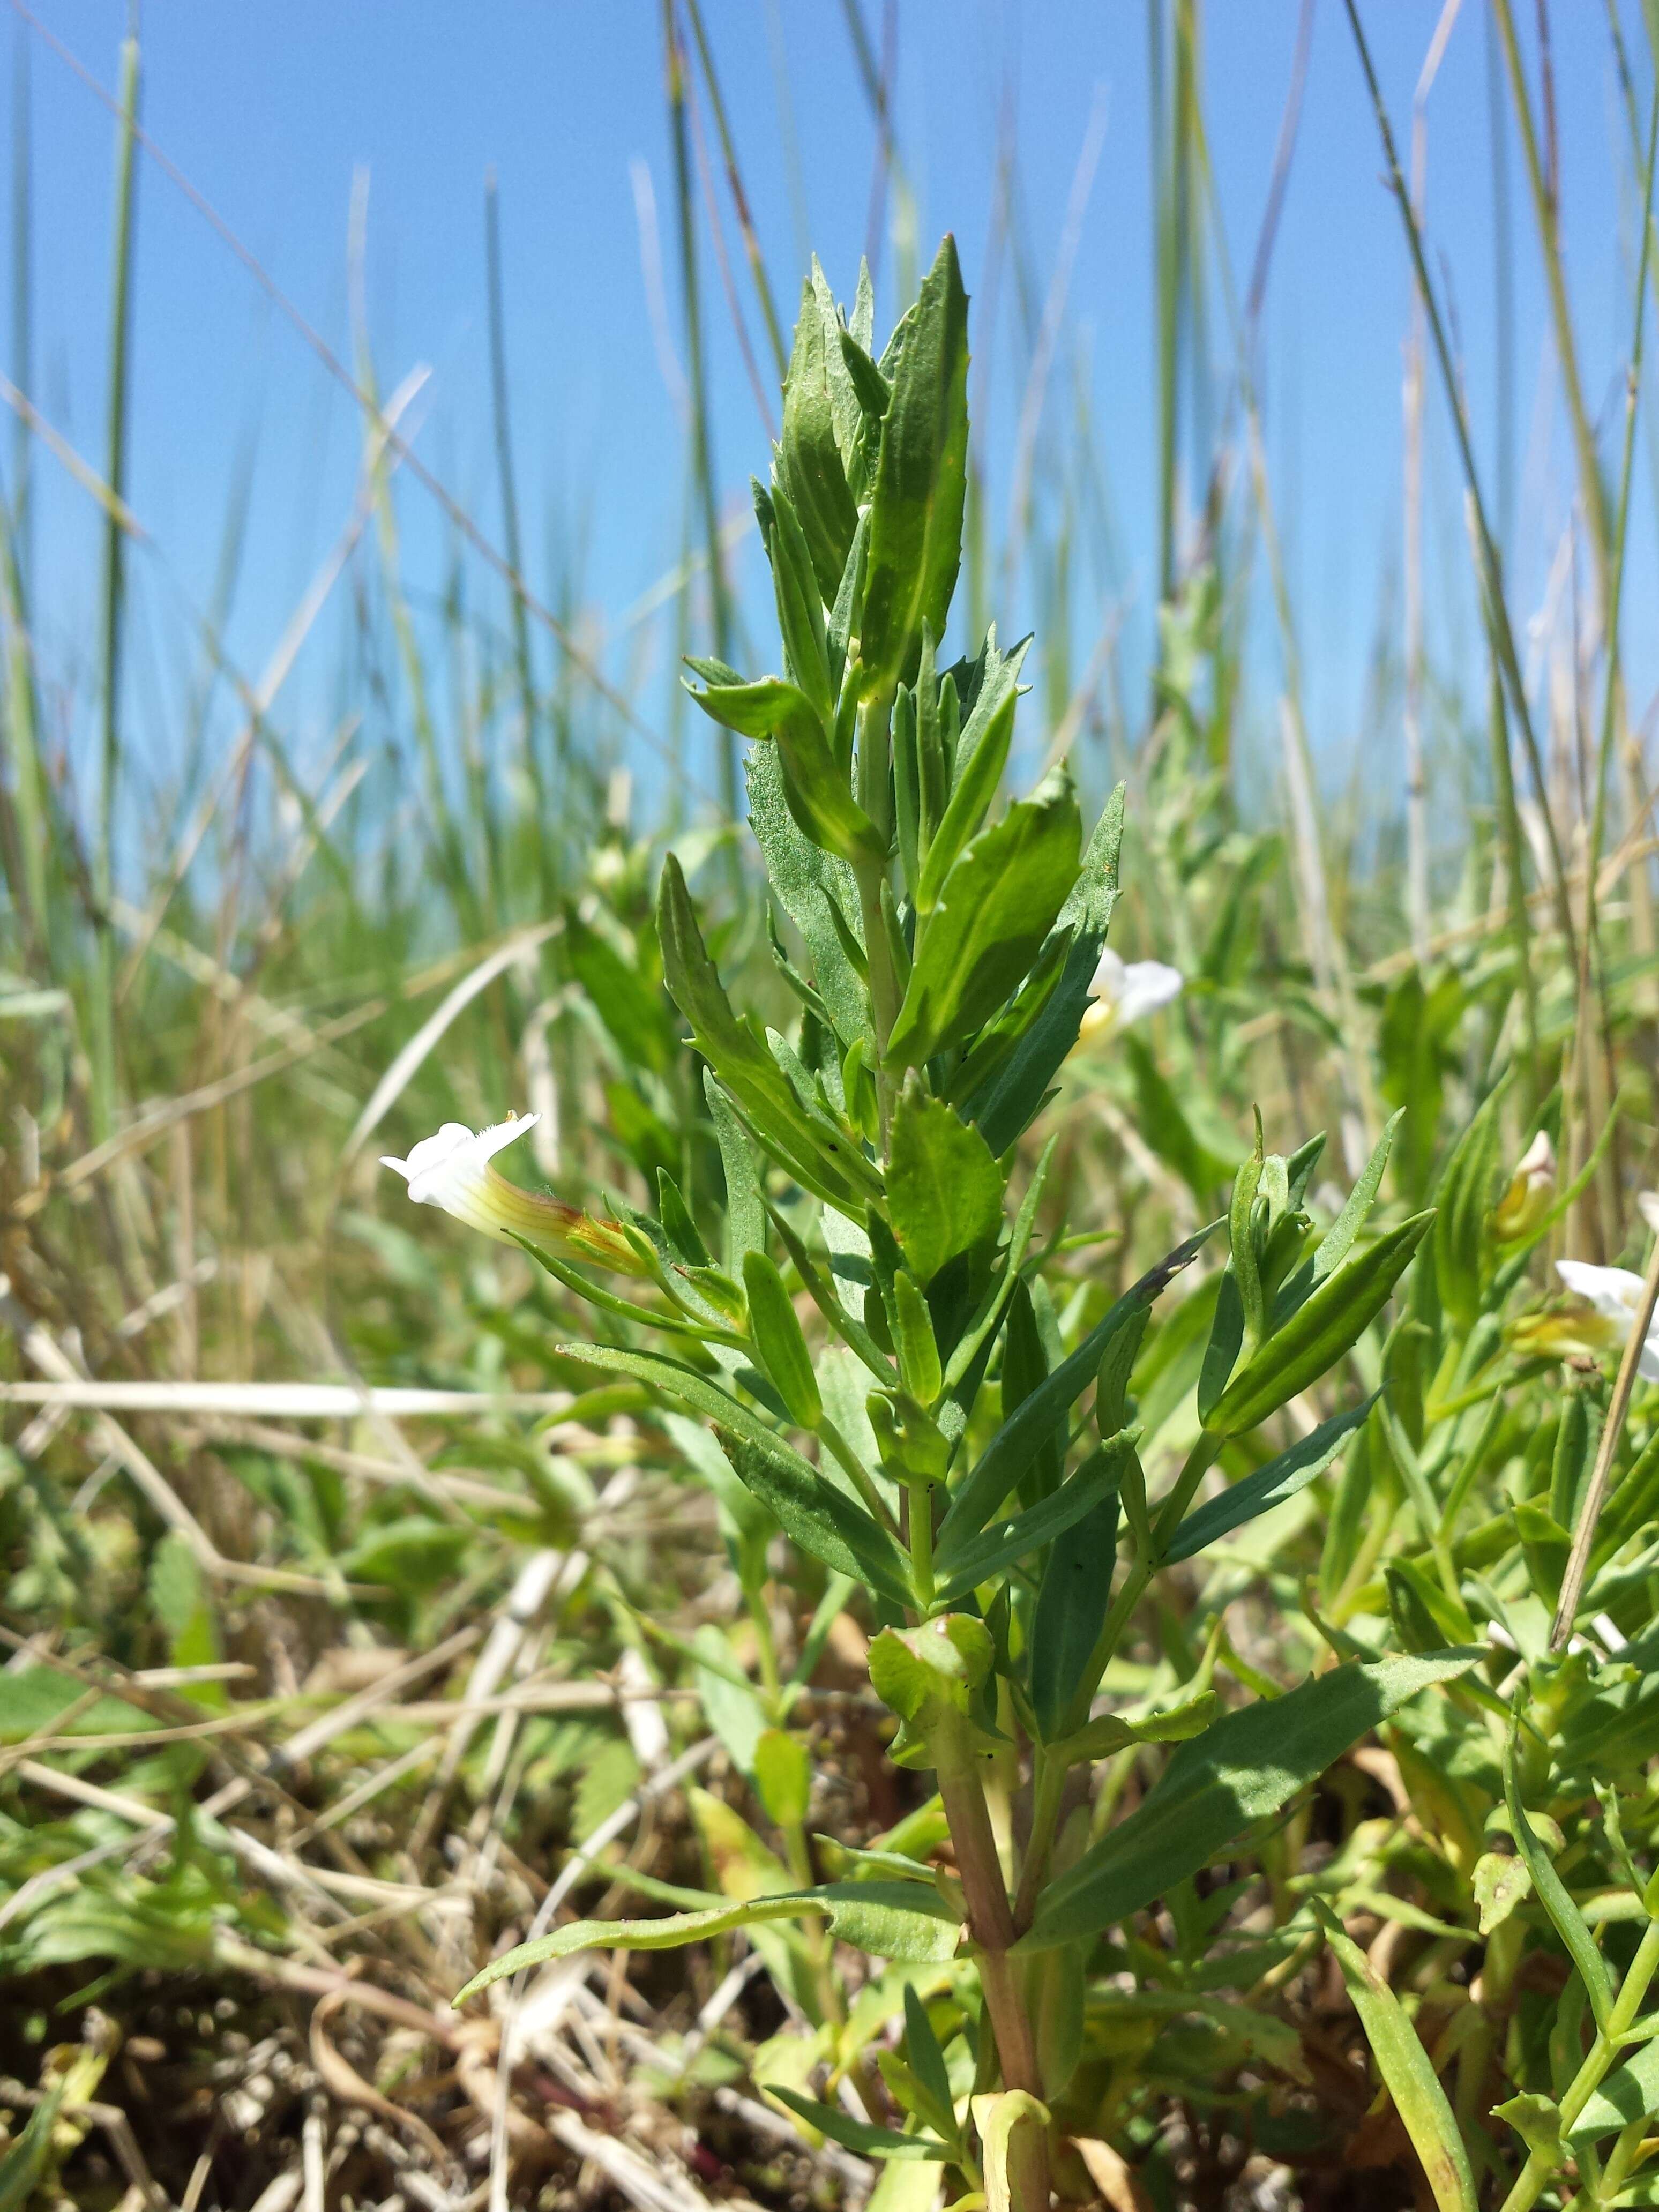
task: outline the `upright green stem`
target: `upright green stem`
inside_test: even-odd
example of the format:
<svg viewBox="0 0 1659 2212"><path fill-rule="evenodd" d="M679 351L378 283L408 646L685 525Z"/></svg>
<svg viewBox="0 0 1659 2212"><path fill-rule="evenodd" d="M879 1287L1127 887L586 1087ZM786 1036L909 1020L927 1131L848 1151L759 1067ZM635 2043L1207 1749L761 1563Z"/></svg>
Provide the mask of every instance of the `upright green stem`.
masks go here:
<svg viewBox="0 0 1659 2212"><path fill-rule="evenodd" d="M934 1585L933 1561L933 1512L934 1484L928 1479L912 1483L908 1493L908 1539L913 1574L918 1596L925 1605L932 1601Z"/></svg>
<svg viewBox="0 0 1659 2212"><path fill-rule="evenodd" d="M1560 2103L1562 2134L1569 2134L1622 2048L1622 2038L1633 2023L1659 1965L1659 1920L1650 1921L1604 2027L1598 2033L1573 2081ZM1532 2151L1504 2202L1500 2212L1527 2212L1555 2172L1555 2161L1547 2148Z"/></svg>
<svg viewBox="0 0 1659 2212"><path fill-rule="evenodd" d="M965 1715L952 1713L938 1727L933 1744L943 1801L968 1911L969 1931L979 1950L981 1978L1005 2087L1043 2095L1035 2040L1018 1971L1008 1954L1018 1936L1001 1871L996 1842L974 1751L970 1725ZM1049 2198L1046 2139L1035 2129L1023 2131L1031 2141L1023 2153L1022 2172L1010 2176L1013 2212L1048 2212Z"/></svg>
<svg viewBox="0 0 1659 2212"><path fill-rule="evenodd" d="M887 1066L887 1044L899 1010L900 994L880 896L887 872L883 864L870 860L859 863L855 870L868 970L878 1059L876 1074L882 1149L884 1154L894 1101L902 1073ZM884 841L890 841L890 763L892 686L885 685L871 693L859 707L857 733L859 804Z"/></svg>
<svg viewBox="0 0 1659 2212"><path fill-rule="evenodd" d="M1164 1547L1179 1523L1204 1476L1218 1455L1224 1439L1206 1430L1194 1443L1176 1484L1163 1504L1153 1528L1153 1544L1151 1556L1135 1559L1108 1613L1062 1726L1061 1735L1072 1735L1086 1723L1091 1702L1105 1669L1158 1564Z"/></svg>
<svg viewBox="0 0 1659 2212"><path fill-rule="evenodd" d="M1014 1911L1015 1924L1022 1934L1030 1928L1049 1860L1068 1768L1064 1761L1053 1756L1046 1746L1038 1745L1034 1752L1033 1801L1030 1832Z"/></svg>

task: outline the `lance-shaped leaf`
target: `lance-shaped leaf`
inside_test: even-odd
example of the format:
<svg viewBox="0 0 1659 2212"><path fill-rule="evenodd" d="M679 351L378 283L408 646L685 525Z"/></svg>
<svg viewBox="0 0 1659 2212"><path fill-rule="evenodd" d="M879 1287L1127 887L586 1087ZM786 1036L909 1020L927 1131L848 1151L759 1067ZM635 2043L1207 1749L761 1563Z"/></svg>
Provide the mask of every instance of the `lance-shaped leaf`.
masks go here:
<svg viewBox="0 0 1659 2212"><path fill-rule="evenodd" d="M919 2106L932 2127L948 2140L954 2141L957 2134L953 2095L947 2064L924 2002L912 1984L907 1982L903 1993L906 2027L905 2047Z"/></svg>
<svg viewBox="0 0 1659 2212"><path fill-rule="evenodd" d="M1512 1732L1505 1749L1504 1765L1505 1809L1512 1836L1531 1875L1534 1889L1578 1971L1598 2028L1605 2028L1614 2000L1610 1972L1589 1926L1555 1869L1521 1802L1516 1776L1516 1735Z"/></svg>
<svg viewBox="0 0 1659 2212"><path fill-rule="evenodd" d="M1346 1258L1375 1203L1404 1109L1401 1109L1386 1122L1378 1142L1334 1222L1308 1261L1285 1282L1275 1301L1273 1325L1277 1329ZM1292 1163L1292 1204L1298 1205L1323 1141L1322 1135L1304 1148Z"/></svg>
<svg viewBox="0 0 1659 2212"><path fill-rule="evenodd" d="M981 1133L963 1122L946 1103L928 1097L913 1076L902 1093L893 1120L887 1174L888 1207L891 1224L909 1268L925 1285L951 1258L992 1244L1001 1224L1005 1180Z"/></svg>
<svg viewBox="0 0 1659 2212"><path fill-rule="evenodd" d="M1107 1346L1118 1332L1135 1323L1177 1273L1192 1262L1217 1224L1212 1223L1179 1246L1124 1293L1073 1352L1041 1382L1000 1426L979 1460L957 1489L939 1534L939 1549L954 1549L984 1528L1015 1487L1033 1441L1047 1434L1057 1412L1068 1407L1095 1376Z"/></svg>
<svg viewBox="0 0 1659 2212"><path fill-rule="evenodd" d="M458 1992L451 2002L457 2007L494 1983L530 1966L589 1949L653 1950L674 1948L758 1923L825 1916L838 1938L901 1963L938 1963L955 1954L961 1924L941 1897L921 1884L866 1882L828 1885L794 1893L762 1895L715 1907L644 1920L572 1922L495 1958Z"/></svg>
<svg viewBox="0 0 1659 2212"><path fill-rule="evenodd" d="M1148 1798L1046 1890L1022 1948L1033 1950L1082 1940L1122 1921L1198 1870L1259 1820L1275 1813L1380 1722L1427 1687L1463 1674L1484 1656L1479 1648L1340 1666L1279 1697L1227 1715L1177 1752Z"/></svg>
<svg viewBox="0 0 1659 2212"><path fill-rule="evenodd" d="M849 1495L817 1470L748 1407L702 1373L659 1355L591 1343L562 1347L563 1356L635 1376L715 1422L733 1468L745 1486L768 1507L799 1547L837 1571L878 1589L893 1603L913 1605L907 1558L887 1531Z"/></svg>
<svg viewBox="0 0 1659 2212"><path fill-rule="evenodd" d="M831 681L824 608L805 536L792 501L775 473L770 492L751 479L751 492L763 541L773 574L775 599L787 667L810 702L822 726L833 720L836 702Z"/></svg>
<svg viewBox="0 0 1659 2212"><path fill-rule="evenodd" d="M920 293L896 364L872 494L861 651L866 688L883 688L911 673L925 620L936 637L942 636L958 568L966 487L967 412L967 304L953 240L947 236Z"/></svg>
<svg viewBox="0 0 1659 2212"><path fill-rule="evenodd" d="M918 2134L906 2134L866 2121L860 2121L841 2108L795 2092L781 2083L766 2083L766 2094L784 2105L817 2132L862 2155L884 2161L899 2160L945 2161L951 2156L951 2150L942 2142Z"/></svg>
<svg viewBox="0 0 1659 2212"><path fill-rule="evenodd" d="M890 1066L921 1066L945 1044L963 1042L990 1018L1027 974L1077 879L1081 828L1070 778L1058 769L1044 779L1031 799L1014 805L1000 822L972 840L946 877L940 902L919 944L908 988L888 1044Z"/></svg>
<svg viewBox="0 0 1659 2212"><path fill-rule="evenodd" d="M1091 989L1118 893L1118 866L1124 808L1124 787L1120 784L1110 798L1085 851L1080 874L1036 964L1039 975L1051 957L1059 966L1058 978L1016 1028L1012 1049L981 1079L963 1110L981 1128L993 1152L1000 1158L1039 1112L1051 1085L1078 1040L1084 1015L1091 1003ZM1010 1014L1018 1016L1027 989L1023 989Z"/></svg>
<svg viewBox="0 0 1659 2212"><path fill-rule="evenodd" d="M879 1177L858 1146L825 1115L804 1110L785 1073L751 1022L735 1015L706 949L678 860L672 853L664 864L656 916L668 988L692 1028L697 1046L746 1120L806 1188L845 1211L861 1215L869 1195L879 1188Z"/></svg>
<svg viewBox="0 0 1659 2212"><path fill-rule="evenodd" d="M1260 1469L1232 1485L1187 1516L1177 1528L1163 1556L1170 1563L1190 1558L1224 1534L1295 1497L1332 1463L1353 1432L1363 1425L1376 1401L1374 1396L1348 1412L1328 1420Z"/></svg>
<svg viewBox="0 0 1659 2212"><path fill-rule="evenodd" d="M1224 1437L1244 1433L1324 1374L1343 1356L1380 1311L1435 1218L1431 1209L1409 1218L1326 1279L1285 1322L1266 1340L1231 1382L1212 1410L1207 1426Z"/></svg>
<svg viewBox="0 0 1659 2212"><path fill-rule="evenodd" d="M1659 2115L1659 2038L1653 2038L1638 2045L1632 2057L1607 2076L1585 2105L1569 2132L1569 2140L1578 2142Z"/></svg>
<svg viewBox="0 0 1659 2212"><path fill-rule="evenodd" d="M1400 2000L1328 1908L1316 1899L1315 1908L1399 2116L1418 2154L1440 2212L1477 2212L1478 2201L1468 2156L1449 2103L1416 2032Z"/></svg>
<svg viewBox="0 0 1659 2212"><path fill-rule="evenodd" d="M1045 1742L1052 1742L1063 1729L1066 1710L1094 1650L1109 1606L1121 1502L1115 1484L1073 1526L1054 1540L1039 1591L1030 1632L1029 1689L1039 1734Z"/></svg>
<svg viewBox="0 0 1659 2212"><path fill-rule="evenodd" d="M857 520L837 433L836 393L831 380L832 364L841 383L848 380L841 356L839 319L817 261L805 285L784 390L780 465L810 551L820 597L826 605L834 601Z"/></svg>
<svg viewBox="0 0 1659 2212"><path fill-rule="evenodd" d="M974 707L958 738L949 799L933 836L917 891L918 912L929 915L940 902L950 868L982 823L995 798L1011 745L1018 696L1018 672L1027 646L1024 641L1006 656L997 652L993 639L987 646L988 661Z"/></svg>
<svg viewBox="0 0 1659 2212"><path fill-rule="evenodd" d="M963 1595L1003 1568L1030 1558L1082 1521L1110 1494L1115 1493L1133 1451L1133 1433L1109 1439L1070 1478L1036 1504L1005 1522L1000 1515L980 1534L935 1553L934 1569L941 1600Z"/></svg>
<svg viewBox="0 0 1659 2212"><path fill-rule="evenodd" d="M746 1252L742 1265L752 1334L768 1376L778 1391L791 1418L799 1426L815 1431L823 1419L823 1405L811 1355L796 1311L777 1267L763 1249Z"/></svg>
<svg viewBox="0 0 1659 2212"><path fill-rule="evenodd" d="M781 767L783 794L790 812L809 841L845 860L884 860L885 847L853 795L847 773L837 761L819 709L798 684L770 676L748 683L730 684L710 680L702 690L688 685L692 698L714 720L742 735L775 742ZM719 664L694 661L690 665L703 674Z"/></svg>

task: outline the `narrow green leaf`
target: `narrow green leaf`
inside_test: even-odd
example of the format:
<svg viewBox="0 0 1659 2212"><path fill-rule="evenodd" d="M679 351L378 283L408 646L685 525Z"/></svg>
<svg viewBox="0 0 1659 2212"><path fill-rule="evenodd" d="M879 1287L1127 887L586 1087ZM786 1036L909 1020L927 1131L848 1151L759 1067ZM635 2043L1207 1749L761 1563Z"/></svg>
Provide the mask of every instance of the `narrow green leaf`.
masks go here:
<svg viewBox="0 0 1659 2212"><path fill-rule="evenodd" d="M1607 2076L1585 2105L1570 2131L1569 2140L1576 2143L1659 2115L1659 2038L1642 2043L1630 2059Z"/></svg>
<svg viewBox="0 0 1659 2212"><path fill-rule="evenodd" d="M931 843L917 890L916 905L920 914L930 915L939 903L950 868L983 823L996 796L1012 744L1018 695L1013 676L1025 647L1022 645L999 669L996 702L970 749L969 740L974 717L957 744L957 772L945 811Z"/></svg>
<svg viewBox="0 0 1659 2212"><path fill-rule="evenodd" d="M1176 1753L1148 1798L1046 1891L1022 1948L1034 1950L1080 1940L1124 1920L1200 1869L1257 1820L1276 1812L1380 1722L1430 1686L1452 1679L1475 1665L1484 1653L1473 1650L1340 1665L1279 1697L1230 1713Z"/></svg>
<svg viewBox="0 0 1659 2212"><path fill-rule="evenodd" d="M1399 1999L1322 1900L1314 1900L1316 1911L1396 2110L1418 2154L1440 2212L1477 2212L1478 2201L1470 2163L1456 2121L1431 2061Z"/></svg>
<svg viewBox="0 0 1659 2212"><path fill-rule="evenodd" d="M1431 1210L1410 1218L1324 1281L1283 1325L1269 1337L1229 1384L1214 1409L1207 1426L1224 1436L1239 1435L1259 1425L1273 1411L1322 1376L1347 1352L1381 1310L1435 1218Z"/></svg>
<svg viewBox="0 0 1659 2212"><path fill-rule="evenodd" d="M1402 1107L1389 1118L1368 1162L1336 1219L1308 1261L1282 1286L1274 1307L1273 1327L1279 1328L1318 1285L1334 1273L1350 1251L1373 1206L1389 1158L1395 1137L1406 1110ZM1304 1186L1314 1163L1310 1161L1305 1174L1301 1171L1302 1154L1297 1156L1297 1177ZM1297 1189L1294 1202L1300 1203L1301 1192ZM1323 1137L1313 1141L1322 1149Z"/></svg>
<svg viewBox="0 0 1659 2212"><path fill-rule="evenodd" d="M747 1251L741 1265L753 1336L767 1373L782 1399L792 1419L800 1427L816 1431L823 1418L823 1406L811 1353L793 1305L777 1267L763 1249Z"/></svg>
<svg viewBox="0 0 1659 2212"><path fill-rule="evenodd" d="M916 2085L927 2104L928 2119L942 2136L953 2141L957 2133L953 2096L947 2065L926 2006L912 1983L906 1982L903 1995L906 2027L905 2051Z"/></svg>
<svg viewBox="0 0 1659 2212"><path fill-rule="evenodd" d="M882 432L871 501L869 544L860 648L866 688L878 688L910 674L924 621L942 637L957 573L966 489L967 412L967 304L953 240L947 236L923 285L898 356Z"/></svg>
<svg viewBox="0 0 1659 2212"><path fill-rule="evenodd" d="M1164 1555L1169 1564L1189 1558L1224 1534L1295 1497L1332 1463L1353 1432L1364 1424L1376 1400L1374 1395L1352 1410L1328 1420L1260 1469L1232 1485L1192 1513L1180 1524Z"/></svg>
<svg viewBox="0 0 1659 2212"><path fill-rule="evenodd" d="M951 2155L947 2145L923 2136L905 2134L859 2119L842 2109L792 2090L782 2084L765 2083L766 2094L781 2103L822 2135L860 2154L884 2160L896 2160L946 2161Z"/></svg>
<svg viewBox="0 0 1659 2212"><path fill-rule="evenodd" d="M740 1274L744 1253L764 1244L765 1215L761 1194L759 1172L750 1141L709 1068L703 1068L703 1088L722 1161L726 1184L726 1271L735 1277Z"/></svg>
<svg viewBox="0 0 1659 2212"><path fill-rule="evenodd" d="M812 276L805 281L783 394L781 459L784 476L811 553L821 598L827 604L834 601L857 519L838 439L830 376L830 348L840 356L840 332L831 311L826 317L823 300L828 290L815 262Z"/></svg>
<svg viewBox="0 0 1659 2212"><path fill-rule="evenodd" d="M1031 1626L1029 1689L1040 1736L1052 1742L1062 1729L1066 1709L1097 1644L1109 1604L1117 1543L1120 1498L1115 1486L1067 1529L1054 1538L1038 1595Z"/></svg>
<svg viewBox="0 0 1659 2212"><path fill-rule="evenodd" d="M1027 1559L1092 1515L1110 1493L1114 1502L1126 1462L1133 1455L1127 1437L1115 1437L1096 1450L1077 1472L1041 1502L1006 1522L995 1522L947 1555L942 1549L934 1560L939 1598L945 1603L961 1597L1005 1568ZM1108 1583L1112 1555L1109 1551L1103 1564ZM1097 1559L1095 1571L1098 1577L1103 1563Z"/></svg>
<svg viewBox="0 0 1659 2212"><path fill-rule="evenodd" d="M940 902L919 944L910 980L888 1044L890 1066L921 1066L945 1044L963 1042L995 1012L1029 970L1078 878L1080 820L1070 779L1058 769L1044 779L1031 799L1014 805L1000 823L975 838L959 856L946 879Z"/></svg>
<svg viewBox="0 0 1659 2212"><path fill-rule="evenodd" d="M1110 1340L1146 1310L1178 1273L1191 1264L1218 1224L1212 1223L1180 1245L1127 1291L1077 1347L1000 1427L979 1460L957 1489L939 1534L939 1552L957 1547L985 1526L1015 1487L1032 1440L1046 1432L1057 1410L1069 1407L1093 1378Z"/></svg>
<svg viewBox="0 0 1659 2212"><path fill-rule="evenodd" d="M1572 1899L1527 1816L1520 1799L1516 1776L1516 1731L1512 1729L1504 1756L1504 1781L1506 1813L1512 1836L1531 1875L1534 1890L1578 1971L1598 2029L1605 2027L1614 2002L1609 1970L1580 1911Z"/></svg>
<svg viewBox="0 0 1659 2212"><path fill-rule="evenodd" d="M886 1530L848 1495L823 1476L743 1403L697 1371L659 1355L590 1343L560 1347L563 1356L635 1376L683 1402L716 1424L734 1469L748 1488L766 1505L799 1547L825 1564L867 1584L902 1607L914 1602L905 1556Z"/></svg>
<svg viewBox="0 0 1659 2212"><path fill-rule="evenodd" d="M568 1923L543 1936L514 1948L493 1960L456 1993L451 2002L456 2008L491 1984L528 1967L589 1949L654 1950L673 1948L760 1922L815 1917L830 1909L819 1896L809 1893L793 1895L767 1895L708 1909L634 1921L579 1921Z"/></svg>
<svg viewBox="0 0 1659 2212"><path fill-rule="evenodd" d="M963 1110L981 1128L993 1152L1000 1158L1036 1116L1056 1075L1076 1043L1118 892L1118 868L1125 796L1123 785L1115 790L1088 843L1079 878L1036 964L1064 950L1060 973L1006 1057L965 1103Z"/></svg>

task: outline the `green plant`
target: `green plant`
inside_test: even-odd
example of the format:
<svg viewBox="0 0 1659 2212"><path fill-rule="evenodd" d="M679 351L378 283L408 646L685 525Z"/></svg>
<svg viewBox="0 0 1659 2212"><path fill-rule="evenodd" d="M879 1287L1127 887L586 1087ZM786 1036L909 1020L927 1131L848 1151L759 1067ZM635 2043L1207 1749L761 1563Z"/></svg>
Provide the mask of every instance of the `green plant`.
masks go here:
<svg viewBox="0 0 1659 2212"><path fill-rule="evenodd" d="M657 913L666 983L702 1060L726 1174L719 1258L668 1174L654 1217L631 1210L539 1250L524 1200L499 1197L496 1223L612 1318L671 1332L672 1354L615 1343L567 1350L642 1384L713 1428L738 1571L756 1609L771 1526L827 1573L821 1619L861 1585L871 1613L870 1682L896 1719L893 1761L936 1775L939 1796L876 1850L858 1853L807 1837L805 1753L787 1731L793 1692L763 1660L764 1721L747 1761L763 1808L784 1837L787 1869L750 1838L748 1888L654 1921L575 1922L490 1962L463 1996L526 1964L599 1945L657 1949L740 1928L785 1928L817 1978L817 2035L803 2054L859 2082L862 2120L774 2076L770 2088L810 2125L882 2159L945 2162L994 2205L1046 2206L1053 2149L1088 2124L1066 2101L1083 2051L1097 1943L1273 1815L1378 1722L1474 1664L1475 1651L1444 1650L1339 1664L1283 1695L1229 1712L1211 1688L1133 1719L1092 1715L1096 1694L1155 1577L1307 1487L1338 1455L1366 1410L1338 1413L1278 1452L1255 1441L1273 1415L1330 1374L1381 1313L1433 1219L1421 1212L1362 1243L1389 1154L1388 1136L1322 1237L1305 1203L1322 1139L1283 1158L1257 1142L1234 1182L1191 1440L1164 1492L1149 1498L1129 1383L1152 1309L1224 1223L1200 1230L1115 1298L1063 1356L1052 1322L1064 1224L1044 1214L1052 1146L1029 1168L1019 1152L1078 1039L1115 898L1121 792L1087 838L1066 766L992 818L1013 733L1023 647L938 665L957 573L965 491L967 303L948 238L911 309L876 358L867 283L845 321L816 268L804 291L772 483L755 496L775 591L785 673L750 681L720 661L692 662L704 711L748 739L750 817L775 905L773 951L803 1011L790 1038L733 1011L676 860L665 866ZM878 2082L832 1971L822 1923L835 1940L905 1966L950 1968L930 1989L903 1981L904 2055L884 2052ZM1090 1771L1131 1744L1180 1744L1145 1802L1091 1839ZM645 1279L656 1303L623 1297L580 1273L584 1258ZM483 1226L490 1202L471 1183L455 1208ZM805 965L784 945L778 917L793 924Z"/></svg>

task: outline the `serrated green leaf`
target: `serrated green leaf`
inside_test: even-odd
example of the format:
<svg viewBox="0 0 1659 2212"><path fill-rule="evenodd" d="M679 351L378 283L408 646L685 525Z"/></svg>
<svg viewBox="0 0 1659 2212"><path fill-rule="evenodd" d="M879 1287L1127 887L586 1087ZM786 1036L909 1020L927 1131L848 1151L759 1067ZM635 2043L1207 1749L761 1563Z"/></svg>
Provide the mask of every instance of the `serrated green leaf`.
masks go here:
<svg viewBox="0 0 1659 2212"><path fill-rule="evenodd" d="M945 1103L928 1098L913 1076L902 1092L893 1119L886 1177L889 1219L910 1270L924 1285L953 1257L992 1244L1003 1220L1004 1176L981 1133L966 1123Z"/></svg>
<svg viewBox="0 0 1659 2212"><path fill-rule="evenodd" d="M966 488L967 416L967 304L953 240L947 235L905 325L882 430L870 505L869 544L860 647L866 688L878 688L908 678L915 660L923 622L942 637L957 574Z"/></svg>

